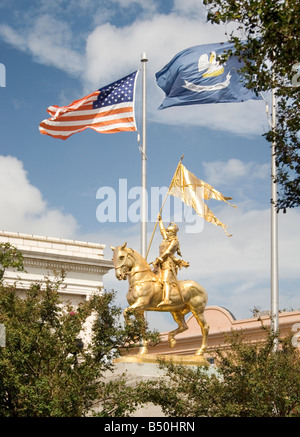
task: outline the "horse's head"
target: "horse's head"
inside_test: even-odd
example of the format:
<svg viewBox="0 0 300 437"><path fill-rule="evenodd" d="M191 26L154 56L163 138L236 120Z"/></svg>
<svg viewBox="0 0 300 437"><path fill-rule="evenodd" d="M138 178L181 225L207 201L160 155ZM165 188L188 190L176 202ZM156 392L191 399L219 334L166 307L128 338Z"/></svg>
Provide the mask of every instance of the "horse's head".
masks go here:
<svg viewBox="0 0 300 437"><path fill-rule="evenodd" d="M127 243L126 242L121 246L114 247L110 246L113 251L113 259L115 270L115 274L118 280L126 280L128 275L130 272L134 264L133 259L131 255L133 254L133 250L129 248L126 247Z"/></svg>

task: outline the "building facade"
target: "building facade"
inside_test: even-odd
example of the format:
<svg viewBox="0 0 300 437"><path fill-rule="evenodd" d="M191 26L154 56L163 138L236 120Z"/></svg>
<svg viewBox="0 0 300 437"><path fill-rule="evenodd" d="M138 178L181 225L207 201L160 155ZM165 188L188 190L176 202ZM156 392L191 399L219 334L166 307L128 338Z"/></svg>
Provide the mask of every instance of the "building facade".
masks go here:
<svg viewBox="0 0 300 437"><path fill-rule="evenodd" d="M113 266L113 261L104 259L103 251L106 245L93 243L25 234L0 231L0 243L9 243L18 249L23 254L25 272L19 272L8 269L5 273L4 279L7 284L17 283L19 289L27 289L32 282L43 282L46 277L52 280L64 269L66 276L60 291L61 296L75 305L89 298L93 293L98 292L103 285L103 277Z"/></svg>

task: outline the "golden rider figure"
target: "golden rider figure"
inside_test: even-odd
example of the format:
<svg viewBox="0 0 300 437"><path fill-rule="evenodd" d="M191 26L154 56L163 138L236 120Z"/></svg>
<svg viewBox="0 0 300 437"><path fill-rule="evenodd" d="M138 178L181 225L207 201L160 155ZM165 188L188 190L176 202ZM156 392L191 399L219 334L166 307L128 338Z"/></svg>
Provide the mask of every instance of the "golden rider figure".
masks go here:
<svg viewBox="0 0 300 437"><path fill-rule="evenodd" d="M158 305L157 307L171 304L170 296L171 290L173 285L177 286L178 290L181 296L181 292L177 278L177 274L178 268L188 267L189 263L175 256L176 252L180 257L181 255L179 242L177 237L177 233L179 230L178 226L173 222L165 229L161 216L158 216L160 230L163 240L159 248L159 257L157 257L153 264L156 270L159 274L163 284L163 300Z"/></svg>

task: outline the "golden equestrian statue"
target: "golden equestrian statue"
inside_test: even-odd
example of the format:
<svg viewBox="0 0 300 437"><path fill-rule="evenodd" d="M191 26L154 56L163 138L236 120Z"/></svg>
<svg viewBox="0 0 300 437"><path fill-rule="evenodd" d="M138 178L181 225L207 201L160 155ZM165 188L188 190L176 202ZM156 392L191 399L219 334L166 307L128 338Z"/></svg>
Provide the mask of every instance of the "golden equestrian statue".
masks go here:
<svg viewBox="0 0 300 437"><path fill-rule="evenodd" d="M203 356L207 346L209 327L204 316L204 312L208 298L205 289L194 280L177 280L178 269L190 266L187 262L175 255L181 255L177 234L179 229L175 223L171 223L166 229L160 216L168 194L178 198L188 206L193 208L196 213L208 222L223 228L227 236L232 236L226 231L227 226L218 219L209 208L205 201L211 199L225 202L236 209L236 206L229 203L231 197L227 197L189 171L182 164L183 154L178 164L159 213L145 258L124 243L122 246L112 247L114 264L116 277L120 280L129 280L129 290L127 294L128 307L124 311L125 322L129 322L129 312L133 311L135 315L144 320L144 311L157 311L170 312L179 327L169 333L168 338L170 347L174 347L176 343L175 336L188 329L185 319L185 315L191 312L200 326L202 333L202 345L196 352L194 356L177 356L178 362L185 364L208 365L207 361ZM159 255L153 263L153 270L146 261L158 221L163 240L159 249ZM145 338L139 353L140 358L147 356L147 342ZM155 362L140 359L140 362Z"/></svg>
<svg viewBox="0 0 300 437"><path fill-rule="evenodd" d="M144 321L144 311L151 311L170 312L178 325L177 329L169 332L168 338L170 347L174 347L176 343L175 336L188 329L185 319L185 315L191 312L200 326L202 334L202 344L193 357L194 364L208 364L203 355L206 349L209 327L204 316L204 312L208 297L205 289L193 280L177 280L177 274L178 268L189 267L187 262L175 256L175 254L181 255L177 236L178 228L176 224L172 223L165 229L161 217L159 216L159 224L163 240L160 246L159 255L153 263L153 270L145 259L136 251L127 247L127 243L117 247L112 247L115 273L118 280L129 280L129 289L127 295L128 306L123 313L126 322L129 323L128 312L132 312ZM144 357L148 354L147 342L144 338L139 354L140 357Z"/></svg>

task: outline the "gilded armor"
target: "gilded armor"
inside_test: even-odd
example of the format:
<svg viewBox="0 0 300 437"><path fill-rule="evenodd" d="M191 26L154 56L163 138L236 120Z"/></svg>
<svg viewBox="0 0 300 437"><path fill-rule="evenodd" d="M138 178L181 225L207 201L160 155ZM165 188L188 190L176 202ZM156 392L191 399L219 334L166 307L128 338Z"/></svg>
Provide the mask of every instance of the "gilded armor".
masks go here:
<svg viewBox="0 0 300 437"><path fill-rule="evenodd" d="M178 268L190 266L189 264L176 256L176 252L180 257L181 255L179 242L177 237L178 227L175 223L171 223L166 229L160 215L159 218L159 224L160 230L163 240L159 247L159 255L156 259L153 264L163 284L163 300L158 305L158 306L171 304L170 295L172 287L176 286L181 295L181 292L177 277Z"/></svg>

